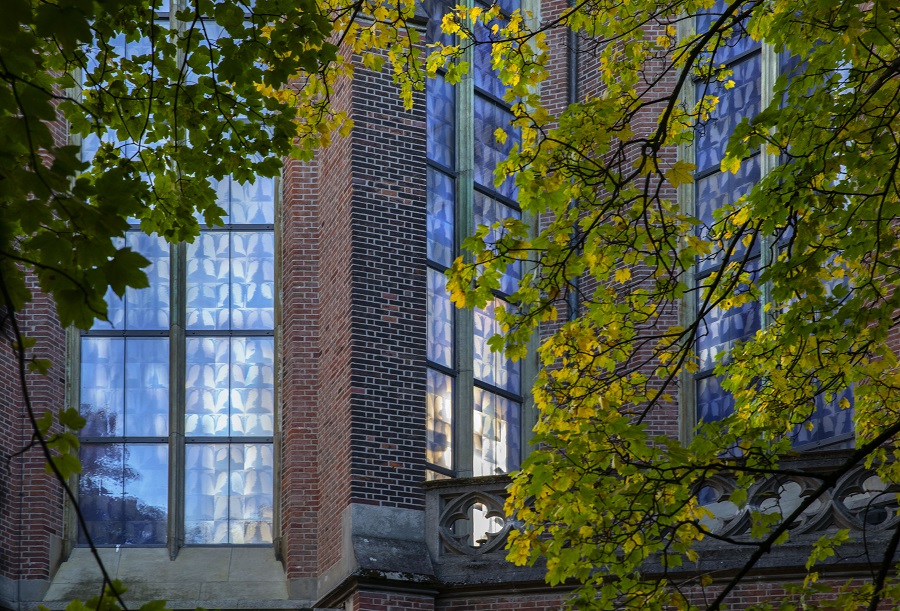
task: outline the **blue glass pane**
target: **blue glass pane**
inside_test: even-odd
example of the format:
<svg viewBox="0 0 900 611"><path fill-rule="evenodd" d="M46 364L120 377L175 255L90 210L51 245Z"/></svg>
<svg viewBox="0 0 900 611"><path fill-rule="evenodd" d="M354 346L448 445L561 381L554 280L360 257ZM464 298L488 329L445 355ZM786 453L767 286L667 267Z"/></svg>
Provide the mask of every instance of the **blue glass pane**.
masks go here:
<svg viewBox="0 0 900 611"><path fill-rule="evenodd" d="M82 474L79 479L79 506L85 518L87 529L95 544L113 544L122 543L124 538L124 457L123 444L84 444L80 450L80 458L82 465ZM85 543L84 533L80 531L80 541Z"/></svg>
<svg viewBox="0 0 900 611"><path fill-rule="evenodd" d="M510 124L513 118L509 111L477 95L474 100L474 178L476 183L493 190L508 198L515 199L517 190L512 176L507 176L499 186L495 186L495 172L497 164L506 159L518 137ZM507 136L505 143L498 142L494 132L499 128L506 130Z"/></svg>
<svg viewBox="0 0 900 611"><path fill-rule="evenodd" d="M726 205L734 203L749 192L760 179L760 156L756 155L743 161L739 170L735 175L730 172L717 172L696 181L696 216L701 223L697 228L698 235L705 239L710 239L712 235L722 235L721 227L715 227L715 211ZM698 269L702 271L721 263L723 259L723 252L715 247L709 255L698 261ZM740 239L732 251L731 260L741 256L746 249ZM726 248L731 242L726 242Z"/></svg>
<svg viewBox="0 0 900 611"><path fill-rule="evenodd" d="M736 57L751 50L760 48L760 43L749 37L742 23L735 25L732 17L742 12L749 6L745 5L736 9L724 22L723 27L731 27L731 34L728 38L720 37L713 37L708 46L713 55L713 63L718 64L727 63ZM712 25L722 16L728 4L722 0L718 0L710 10L697 15L695 28L698 34L707 32Z"/></svg>
<svg viewBox="0 0 900 611"><path fill-rule="evenodd" d="M148 277L150 286L144 289L126 288L125 301L125 325L127 329L138 330L169 330L169 297L170 267L169 246L162 237L150 236L138 231L128 232L126 239L126 245L147 258L152 264L144 270Z"/></svg>
<svg viewBox="0 0 900 611"><path fill-rule="evenodd" d="M114 330L132 329L137 330L166 330L169 326L169 293L170 265L169 248L164 239L156 236L149 236L139 231L129 231L124 239L113 242L118 249L126 246L139 253L150 261L150 266L143 268L148 277L149 287L142 289L127 288L124 298L119 298L110 288L105 296L108 308L108 322L96 321L91 329Z"/></svg>
<svg viewBox="0 0 900 611"><path fill-rule="evenodd" d="M130 437L147 436L155 437L168 435L169 398L169 341L165 338L127 338L125 342L125 435Z"/></svg>
<svg viewBox="0 0 900 611"><path fill-rule="evenodd" d="M200 47L207 47L194 52L195 57L208 58L210 53L209 48L218 48L217 42L219 38L228 36L227 32L224 27L212 21L206 20L200 20L189 23L186 35L190 35L193 40L197 40ZM209 62L199 64L193 60L188 68L185 80L187 84L197 83L198 73L204 76L210 76L212 72Z"/></svg>
<svg viewBox="0 0 900 611"><path fill-rule="evenodd" d="M275 198L274 187L275 183L274 178L257 177L254 184L231 181L230 193L231 197L230 218L226 221L232 224L274 224L274 206Z"/></svg>
<svg viewBox="0 0 900 611"><path fill-rule="evenodd" d="M513 12L521 7L521 0L497 0L496 4L497 3L500 7L503 12L508 15L513 13Z"/></svg>
<svg viewBox="0 0 900 611"><path fill-rule="evenodd" d="M231 407L231 435L272 435L274 431L274 366L275 358L273 337L256 337L254 338L231 338L231 389L230 393Z"/></svg>
<svg viewBox="0 0 900 611"><path fill-rule="evenodd" d="M799 75L804 63L799 55L790 54L786 52L782 52L778 54L779 68L779 74L785 74L792 78Z"/></svg>
<svg viewBox="0 0 900 611"><path fill-rule="evenodd" d="M708 422L719 421L734 411L734 401L732 395L721 387L720 380L713 375L696 381L697 416L698 422Z"/></svg>
<svg viewBox="0 0 900 611"><path fill-rule="evenodd" d="M225 211L224 221L227 222L226 218L231 214L231 177L226 177L220 180L212 178L208 179L211 187L215 191L216 195L215 204ZM197 218L202 221L202 214Z"/></svg>
<svg viewBox="0 0 900 611"><path fill-rule="evenodd" d="M492 68L492 46L489 42L495 38L491 31L479 21L474 28L475 37L479 44L474 45L472 66L475 86L498 98L502 99L508 89L499 78L499 73Z"/></svg>
<svg viewBox="0 0 900 611"><path fill-rule="evenodd" d="M186 320L188 329L228 329L230 321L230 235L226 232L213 232L203 231L187 248L187 293Z"/></svg>
<svg viewBox="0 0 900 611"><path fill-rule="evenodd" d="M231 316L233 329L256 330L265 330L274 329L274 234L270 232L233 232L231 244Z"/></svg>
<svg viewBox="0 0 900 611"><path fill-rule="evenodd" d="M699 323L698 336L696 347L701 372L711 370L718 361L724 358L737 341L746 340L753 337L761 325L761 309L758 301L753 301L738 307L723 311L717 307L712 309Z"/></svg>
<svg viewBox="0 0 900 611"><path fill-rule="evenodd" d="M745 117L751 118L759 113L761 102L760 77L761 63L761 55L757 52L734 65L732 79L736 85L731 89L725 89L725 83L716 82L697 85L697 99L704 95L717 96L719 101L709 120L697 125L696 152L696 165L699 172L718 167L724 155L727 143L736 126Z"/></svg>
<svg viewBox="0 0 900 611"><path fill-rule="evenodd" d="M431 43L440 42L447 46L454 44L454 37L446 34L442 31L441 26L443 15L449 12L454 3L443 0L426 0L423 4L425 10L428 16L428 21L426 31L426 42Z"/></svg>
<svg viewBox="0 0 900 611"><path fill-rule="evenodd" d="M189 436L214 435L229 435L229 386L230 338L210 338L188 337L186 341L186 401L185 434Z"/></svg>
<svg viewBox="0 0 900 611"><path fill-rule="evenodd" d="M230 472L229 480L230 488L229 511L229 544L264 544L273 542L272 522L273 518L273 472L274 462L273 447L269 444L232 444L230 448Z"/></svg>
<svg viewBox="0 0 900 611"><path fill-rule="evenodd" d="M124 543L142 545L165 544L167 535L168 491L168 447L164 444L127 444L124 450L125 457L124 488Z"/></svg>
<svg viewBox="0 0 900 611"><path fill-rule="evenodd" d="M189 436L207 436L272 435L274 430L274 340L270 337L246 338L207 338L189 337L186 342L186 401L185 434Z"/></svg>
<svg viewBox="0 0 900 611"><path fill-rule="evenodd" d="M235 544L272 542L273 488L273 470L274 458L272 444L188 444L186 448L185 501L185 538L187 544Z"/></svg>
<svg viewBox="0 0 900 611"><path fill-rule="evenodd" d="M81 436L122 436L124 432L125 380L125 340L121 338L95 337L83 337L81 343L81 373L80 406L82 416L87 420L81 432Z"/></svg>
<svg viewBox="0 0 900 611"><path fill-rule="evenodd" d="M91 77L93 72L99 67L99 63L98 58L100 54L99 44L92 52L87 54L87 65L85 71L85 85L90 86L94 81ZM125 39L124 35L120 34L108 41L108 51L118 57L123 57L125 54Z"/></svg>
<svg viewBox="0 0 900 611"><path fill-rule="evenodd" d="M230 461L228 444L187 444L185 450L185 498L184 502L185 542L189 544L227 544L229 540L228 517L229 479L229 467Z"/></svg>
<svg viewBox="0 0 900 611"><path fill-rule="evenodd" d="M826 401L825 392L815 396L815 410L809 419L812 426L811 430L804 425L798 426L793 435L793 443L797 446L815 443L822 443L833 438L850 434L854 431L853 419L854 395L852 388L847 388L829 398L832 400ZM840 404L845 399L850 406L843 410ZM852 447L853 442L852 439L846 441L846 447Z"/></svg>
<svg viewBox="0 0 900 611"><path fill-rule="evenodd" d="M427 209L427 258L449 268L453 260L455 252L454 244L455 240L454 224L455 210L455 183L454 179L439 171L428 167L427 176Z"/></svg>
<svg viewBox="0 0 900 611"><path fill-rule="evenodd" d="M522 213L506 205L479 192L475 192L473 209L475 226L484 225L489 227L508 218L520 219ZM500 290L508 295L513 294L517 289L522 277L522 261L514 261L502 276ZM501 227L490 230L485 239L486 243L491 244L498 242L507 232Z"/></svg>
<svg viewBox="0 0 900 611"><path fill-rule="evenodd" d="M88 531L96 544L165 544L166 538L168 483L168 453L166 444L84 444L80 453L83 471L79 481L79 503L87 523ZM83 531L79 540L85 541Z"/></svg>
<svg viewBox="0 0 900 611"><path fill-rule="evenodd" d="M426 355L429 360L449 368L453 368L453 309L446 286L446 277L439 271L429 268L427 272L427 332Z"/></svg>
<svg viewBox="0 0 900 611"><path fill-rule="evenodd" d="M452 437L453 429L452 425L453 407L453 378L428 368L427 373L426 396L426 429L427 444L426 459L429 463L451 469L452 465Z"/></svg>
<svg viewBox="0 0 900 611"><path fill-rule="evenodd" d="M427 158L451 169L455 168L455 94L454 87L446 82L442 75L438 74L433 79L429 79L426 84L427 114Z"/></svg>
<svg viewBox="0 0 900 611"><path fill-rule="evenodd" d="M488 344L488 340L495 335L501 334L501 328L495 317L495 308L504 303L499 299L495 299L486 305L485 309L475 308L474 313L474 375L477 380L516 394L521 393L521 361L514 362L506 357L500 352L492 352Z"/></svg>
<svg viewBox="0 0 900 611"><path fill-rule="evenodd" d="M474 386L474 438L473 475L477 476L507 473L518 468L521 454L521 404L502 397Z"/></svg>

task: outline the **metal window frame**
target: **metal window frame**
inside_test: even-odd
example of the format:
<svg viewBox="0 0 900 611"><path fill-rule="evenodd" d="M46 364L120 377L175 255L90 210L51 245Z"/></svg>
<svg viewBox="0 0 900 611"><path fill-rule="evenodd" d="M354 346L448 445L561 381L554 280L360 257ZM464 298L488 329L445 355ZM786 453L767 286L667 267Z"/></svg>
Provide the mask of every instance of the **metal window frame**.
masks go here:
<svg viewBox="0 0 900 611"><path fill-rule="evenodd" d="M529 385L537 375L536 349L538 339L536 333L532 338L528 357L521 362L521 394L516 394L476 379L474 373L474 309L457 309L454 314L453 371L427 360L425 366L453 378L452 439L452 469L448 470L429 463L425 467L438 475L460 478L472 477L474 473L474 392L475 386L500 397L518 402L520 406L520 461L525 458L533 427L537 420ZM426 163L449 176L455 176L454 238L455 254L459 256L462 240L475 232L474 203L476 191L518 211L518 203L488 187L475 184L474 149L475 145L474 122L475 96L480 97L489 103L509 111L509 105L492 94L475 86L474 70L469 70L455 87L455 172L428 159ZM537 2L533 0L522 0L522 11L531 10L536 15ZM471 65L474 60L474 52L471 46L464 50L461 59ZM446 267L429 260L426 264L428 268L444 272ZM536 227L536 219L523 213L523 220ZM465 0L464 5L470 9L479 4L478 0ZM505 301L508 296L496 291L495 296ZM474 263L470 255L463 252L468 263ZM529 21L536 22L536 16Z"/></svg>

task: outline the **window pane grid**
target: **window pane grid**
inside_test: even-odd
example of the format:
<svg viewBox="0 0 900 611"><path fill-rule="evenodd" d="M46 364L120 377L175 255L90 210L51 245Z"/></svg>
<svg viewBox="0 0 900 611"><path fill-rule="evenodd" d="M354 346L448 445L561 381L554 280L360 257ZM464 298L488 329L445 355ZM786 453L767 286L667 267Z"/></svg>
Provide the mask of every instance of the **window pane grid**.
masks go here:
<svg viewBox="0 0 900 611"><path fill-rule="evenodd" d="M185 543L190 544L238 544L271 543L274 539L272 534L274 465L273 447L269 444L240 443L216 444L190 444L186 445L185 494Z"/></svg>
<svg viewBox="0 0 900 611"><path fill-rule="evenodd" d="M761 45L751 39L741 24L734 28L734 34L716 50L712 63L725 64L732 72L733 87L725 90L725 82L695 82L695 96L714 95L720 100L709 120L698 125L695 143L695 214L701 222L697 235L706 239L716 239L714 212L746 195L762 177L762 153L756 151L744 159L737 174L719 172L719 164L724 156L728 141L737 124L745 118L751 118L760 112L763 99L763 56ZM697 422L719 421L733 412L735 406L732 394L721 387L722 378L714 373L715 365L727 357L735 342L751 338L762 326L762 307L758 300L726 311L714 307L701 319L695 348L700 372L693 377ZM818 391L814 397L815 406L809 420L810 428L801 423L789 434L795 447L852 447L853 388L840 388L831 393L825 392L812 380ZM699 260L696 267L696 287L707 285L709 277L721 271L724 256L714 248L714 254ZM760 243L756 239L749 254L745 245L737 240L731 260L749 260L749 270L754 276L759 265ZM695 23L698 33L707 30L726 5L720 0L710 12L697 17ZM798 60L782 53L777 56L776 72L789 75L796 67ZM703 303L698 294L697 306ZM850 407L842 410L841 402Z"/></svg>
<svg viewBox="0 0 900 611"><path fill-rule="evenodd" d="M454 90L447 87L442 75L429 81L426 91L428 119L427 144L428 198L426 272L427 295L426 396L426 459L432 477L460 474L485 475L509 471L517 466L521 451L521 380L520 365L490 351L486 340L500 330L493 315L494 301L484 309L462 313L459 320L446 292L445 272L458 254L459 241L477 224L491 224L505 217L519 217L514 179L509 176L495 186L494 175L497 165L503 160L519 137L511 127L513 117L508 104L502 99L507 89L491 66L489 45L475 45L469 52L473 78ZM428 39L452 43L439 30L440 19L449 6L439 0L431 0L425 4L430 18L427 27ZM512 294L522 274L516 263L504 277L500 294ZM491 35L489 28L476 24L478 39L488 39ZM501 6L508 14L518 6L517 0L508 0ZM500 128L508 133L505 143L498 142L495 133ZM502 238L502 230L495 230L494 238Z"/></svg>
<svg viewBox="0 0 900 611"><path fill-rule="evenodd" d="M273 507L274 363L274 197L272 180L261 180L249 187L226 179L216 185L229 227L203 230L197 241L187 247L187 277L174 279L188 286L187 316L192 328L184 332L186 385L177 404L185 420L185 447L196 467L213 465L214 479L226 478L226 488L192 487L187 464L173 466L185 472L185 540L190 544L272 544ZM82 337L81 401L88 423L82 434L83 475L79 484L80 496L88 512L88 532L99 545L166 545L168 530L169 445L168 436L170 351L169 248L163 239L133 231L122 241L151 260L149 289L127 291L124 300L109 296L111 324L99 323ZM197 456L198 452L228 457L225 469ZM210 515L190 511L199 504L225 504ZM79 533L79 542L86 542L85 533Z"/></svg>

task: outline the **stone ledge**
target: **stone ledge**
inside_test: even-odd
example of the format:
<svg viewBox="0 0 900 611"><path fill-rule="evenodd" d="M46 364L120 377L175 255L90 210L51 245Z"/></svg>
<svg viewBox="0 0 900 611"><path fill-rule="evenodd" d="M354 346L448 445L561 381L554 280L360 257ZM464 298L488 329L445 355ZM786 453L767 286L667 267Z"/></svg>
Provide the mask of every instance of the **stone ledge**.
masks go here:
<svg viewBox="0 0 900 611"><path fill-rule="evenodd" d="M171 560L166 548L122 548L100 548L100 556L111 577L122 581L128 590L123 598L136 606L150 600L165 599L171 608L192 609L199 606L221 609L292 609L311 605L311 601L290 600L288 586L281 563L277 560L271 548L223 547L182 548L175 560ZM63 609L66 603L76 598L83 600L97 595L101 573L89 548L76 548L59 569L44 597L43 604L51 609Z"/></svg>

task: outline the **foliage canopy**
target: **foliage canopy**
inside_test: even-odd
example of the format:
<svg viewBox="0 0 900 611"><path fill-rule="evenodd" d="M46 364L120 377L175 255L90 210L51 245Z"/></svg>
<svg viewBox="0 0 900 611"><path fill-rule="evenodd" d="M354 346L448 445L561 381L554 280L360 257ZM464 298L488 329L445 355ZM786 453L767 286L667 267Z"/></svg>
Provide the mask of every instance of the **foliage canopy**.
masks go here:
<svg viewBox="0 0 900 611"><path fill-rule="evenodd" d="M817 426L816 405L831 404L853 416L856 446L803 502L821 500L836 476L860 462L875 468L883 482L897 482L898 387L897 322L900 251L897 231L900 116L900 9L891 0L855 3L826 0L674 0L577 1L557 19L536 24L511 18L492 54L514 102L523 142L502 168L516 176L521 207L541 219L535 235L525 221L505 220L503 238L490 242L485 231L467 242L474 258L455 262L450 286L458 304L483 306L512 260L532 264L502 319L509 333L494 342L511 356L522 357L531 334L545 324L539 355L543 366L533 392L541 416L535 431L539 446L514 478L507 507L521 525L510 535L510 559L524 565L545 557L549 583L581 583L574 604L580 608L684 608L696 604L668 574L700 557L703 539L730 545L748 561L707 600L716 609L761 555L787 540L793 519L748 505L746 490L760 478L785 472L781 459L794 454L798 431ZM762 55L787 67L763 77L762 110L735 125L717 171L736 174L754 158L767 170L747 193L728 191L712 216L702 216L691 205L695 169L690 157L736 77L722 58L745 44L762 44ZM687 426L680 439L658 425L676 418L680 394L682 419L692 420L691 388L703 358L696 345L709 334L708 321L746 311L757 302L764 310L759 330L727 344L715 361L715 374L734 402L718 419ZM574 30L597 84L557 117L549 116L536 87L547 75L546 31L557 26ZM729 502L752 517L752 537L743 541L717 535L701 499L710 482L726 474L737 481ZM872 583L832 604L846 608L874 605L899 593L892 580L896 529L890 546L870 552L883 567ZM815 590L816 562L832 555L843 530L814 546L801 589ZM473 17L459 10L457 26L468 41L464 19Z"/></svg>
<svg viewBox="0 0 900 611"><path fill-rule="evenodd" d="M86 328L106 311L103 294L145 285L142 257L117 243L131 220L174 241L197 234L199 213L210 224L221 219L207 177L275 175L285 154L307 157L337 129L349 130L349 118L329 106L331 87L353 69L344 52L359 54L363 66L379 70L388 59L407 102L424 75L445 66L451 82L467 71L459 54L476 40L474 20L491 28L494 65L507 85L522 139L499 172L515 173L522 209L543 219L535 234L525 221L505 220L502 239L488 243L486 230L466 242L473 255L455 263L450 284L457 304L484 306L511 261L529 260L531 268L511 300L517 309L500 315L509 332L493 345L521 358L532 333L568 308L573 316L543 336L535 398L541 414L535 437L542 444L514 480L508 507L523 524L511 539L510 558L523 564L546 556L549 582L578 581L581 607L658 608L690 604L665 578L641 576L648 561L670 568L697 559L697 542L712 536L698 494L707 479L730 472L744 489L762 473L776 473L797 429L810 422L820 396L830 401L852 387L856 447L847 460L875 466L883 482L900 482L893 441L900 429L898 390L900 371L895 346L900 254L897 231L900 118L900 11L893 0L736 0L715 5L709 0L583 0L544 22L518 12L501 19L498 8L457 7L442 24L459 44L434 48L424 64L415 52L414 2L314 0L198 0L161 23L143 0L6 0L0 30L0 274L6 312L20 311L30 297L25 274L35 272L42 290L54 296L62 323ZM747 37L798 61L790 73L778 75L762 112L736 126L720 169L734 173L757 150L769 169L748 193L725 203L710 221L684 205L695 167L672 152L689 150L719 103L713 84L728 88L733 76L715 54ZM682 440L660 435L650 424L658 413L671 414L680 386L699 365L694 346L710 313L740 309L752 301L764 301L765 323L753 337L732 346L714 369L734 398L734 409L722 420L702 423ZM555 27L576 32L598 85L554 117L538 94L548 66L547 32ZM50 127L59 111L75 136L105 141L88 166L77 147L55 143ZM764 549L783 539L788 526L775 515L754 512L756 538L748 549ZM116 57L112 41L118 36L152 43L136 56ZM887 579L866 588L867 604L898 594ZM695 280L697 258L716 262L716 271ZM695 31L694 15L711 14L707 30ZM831 540L816 547L810 565L831 551ZM694 97L695 83L710 83L710 92Z"/></svg>

